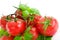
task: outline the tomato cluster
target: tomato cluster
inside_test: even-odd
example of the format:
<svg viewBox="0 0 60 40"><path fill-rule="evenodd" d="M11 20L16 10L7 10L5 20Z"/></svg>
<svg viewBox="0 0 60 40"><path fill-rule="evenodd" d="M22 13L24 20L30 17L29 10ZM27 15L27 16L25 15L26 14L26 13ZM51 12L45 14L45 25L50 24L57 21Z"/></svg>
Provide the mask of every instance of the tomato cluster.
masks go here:
<svg viewBox="0 0 60 40"><path fill-rule="evenodd" d="M34 8L31 8L26 5L22 4L20 4L18 8L17 7L14 7L18 9L16 10L14 14L11 14L6 16L2 16L0 20L0 27L1 25L0 32L0 40L43 40L38 38L40 37L38 36L43 35L44 36L43 39L44 40L44 37L48 37L53 36L56 32L58 28L58 23L56 19L52 17L45 16L43 17L40 15L38 10ZM46 39L45 38L45 40L46 40Z"/></svg>

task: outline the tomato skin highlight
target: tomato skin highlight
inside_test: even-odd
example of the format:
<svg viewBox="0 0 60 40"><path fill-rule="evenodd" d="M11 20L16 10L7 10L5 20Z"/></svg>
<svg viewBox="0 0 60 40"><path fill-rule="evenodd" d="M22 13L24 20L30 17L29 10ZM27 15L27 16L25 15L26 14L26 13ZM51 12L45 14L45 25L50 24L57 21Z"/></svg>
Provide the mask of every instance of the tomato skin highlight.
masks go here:
<svg viewBox="0 0 60 40"><path fill-rule="evenodd" d="M4 17L1 17L1 26L5 31L6 29L6 25L7 21L6 20L6 16L2 16Z"/></svg>
<svg viewBox="0 0 60 40"><path fill-rule="evenodd" d="M1 25L1 18L0 20L0 27Z"/></svg>
<svg viewBox="0 0 60 40"><path fill-rule="evenodd" d="M44 24L40 23L36 24L36 28L38 29L39 33L40 33L46 36L53 36L56 32L58 28L58 23L56 19L54 18L53 17L50 23L51 25L48 26L46 30L44 30L43 26L44 28ZM41 18L40 22L44 22L45 20L45 18ZM49 17L46 18L51 19Z"/></svg>
<svg viewBox="0 0 60 40"><path fill-rule="evenodd" d="M35 27L32 27L30 31L30 32L33 36L32 40L36 40L38 37L38 33Z"/></svg>
<svg viewBox="0 0 60 40"><path fill-rule="evenodd" d="M7 23L6 28L9 34L11 34L13 36L19 35L20 33L24 32L24 31L26 28L26 22L20 19L19 20L15 22L13 21Z"/></svg>

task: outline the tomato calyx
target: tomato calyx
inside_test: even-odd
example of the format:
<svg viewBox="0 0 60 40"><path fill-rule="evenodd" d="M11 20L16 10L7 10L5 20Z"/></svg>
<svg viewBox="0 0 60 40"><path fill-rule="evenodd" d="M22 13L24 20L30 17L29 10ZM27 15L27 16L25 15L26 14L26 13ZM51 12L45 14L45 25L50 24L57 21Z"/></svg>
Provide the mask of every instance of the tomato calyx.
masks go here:
<svg viewBox="0 0 60 40"><path fill-rule="evenodd" d="M43 27L46 32L47 27L52 25L50 23L52 19L53 18L48 19L45 15L45 21L41 23L44 24L44 27Z"/></svg>

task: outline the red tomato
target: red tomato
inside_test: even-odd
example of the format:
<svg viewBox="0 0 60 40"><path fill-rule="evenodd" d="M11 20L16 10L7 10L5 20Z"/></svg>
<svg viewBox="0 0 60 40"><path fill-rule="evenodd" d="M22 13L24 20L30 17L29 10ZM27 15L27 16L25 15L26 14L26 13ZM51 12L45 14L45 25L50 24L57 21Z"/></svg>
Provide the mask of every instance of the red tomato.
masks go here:
<svg viewBox="0 0 60 40"><path fill-rule="evenodd" d="M46 20L46 18L42 18L40 19L40 23L38 23L36 24L36 27L38 29L39 33L43 34L43 35L45 35L45 36L53 36L56 32L58 28L58 23L57 20L54 18L51 19L51 17L47 17L47 20ZM47 20L50 20L48 23ZM47 27L46 25L48 25ZM47 23L47 24L46 23ZM46 25L45 24L46 24ZM45 26L44 25L45 25ZM46 28L46 29L45 29Z"/></svg>
<svg viewBox="0 0 60 40"><path fill-rule="evenodd" d="M6 16L3 16L1 19L1 25L3 29L6 29L6 25L7 21L6 20Z"/></svg>
<svg viewBox="0 0 60 40"><path fill-rule="evenodd" d="M1 18L0 20L0 27L1 25Z"/></svg>
<svg viewBox="0 0 60 40"><path fill-rule="evenodd" d="M12 36L7 37L9 36L2 36L0 39L1 40L13 40L14 37Z"/></svg>
<svg viewBox="0 0 60 40"><path fill-rule="evenodd" d="M28 20L30 21L28 21L30 26L31 25L33 24L34 25L40 21L40 18L43 16L38 15L34 15L34 20L32 21Z"/></svg>
<svg viewBox="0 0 60 40"><path fill-rule="evenodd" d="M38 37L38 33L35 27L32 27L30 31L30 32L33 36L32 40L36 40Z"/></svg>
<svg viewBox="0 0 60 40"><path fill-rule="evenodd" d="M14 21L12 21L8 22L6 28L9 34L11 34L13 36L20 35L18 34L24 32L24 31L26 28L26 22L21 19L17 20L16 22Z"/></svg>
<svg viewBox="0 0 60 40"><path fill-rule="evenodd" d="M34 23L39 23L40 20L42 16L39 15L35 15L34 18Z"/></svg>

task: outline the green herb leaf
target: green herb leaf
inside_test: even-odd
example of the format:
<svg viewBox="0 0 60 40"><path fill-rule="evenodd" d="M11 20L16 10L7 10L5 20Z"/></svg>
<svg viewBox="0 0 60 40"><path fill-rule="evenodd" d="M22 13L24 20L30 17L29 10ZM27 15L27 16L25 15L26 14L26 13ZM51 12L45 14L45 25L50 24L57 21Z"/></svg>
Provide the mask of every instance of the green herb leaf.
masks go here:
<svg viewBox="0 0 60 40"><path fill-rule="evenodd" d="M25 20L29 15L29 12L26 10L22 12L22 16L24 17Z"/></svg>
<svg viewBox="0 0 60 40"><path fill-rule="evenodd" d="M20 9L25 10L26 10L26 6L24 4L20 4L19 7Z"/></svg>
<svg viewBox="0 0 60 40"><path fill-rule="evenodd" d="M32 40L32 36L33 38L32 34L28 33L25 33L24 38L26 40Z"/></svg>
<svg viewBox="0 0 60 40"><path fill-rule="evenodd" d="M29 33L29 32L31 28L30 25L25 31L25 33Z"/></svg>
<svg viewBox="0 0 60 40"><path fill-rule="evenodd" d="M29 10L29 7L27 5L21 4L20 3L19 8L24 11L25 10Z"/></svg>
<svg viewBox="0 0 60 40"><path fill-rule="evenodd" d="M0 29L0 37L2 37L3 36L5 31L1 28Z"/></svg>
<svg viewBox="0 0 60 40"><path fill-rule="evenodd" d="M39 14L39 11L35 8L31 8L30 14L31 12L32 16L34 14Z"/></svg>
<svg viewBox="0 0 60 40"><path fill-rule="evenodd" d="M13 39L16 40L22 40L22 36L17 36Z"/></svg>
<svg viewBox="0 0 60 40"><path fill-rule="evenodd" d="M2 37L4 35L8 36L8 32L4 30L1 28L0 29L0 37Z"/></svg>
<svg viewBox="0 0 60 40"><path fill-rule="evenodd" d="M46 37L46 40L52 40L52 36L50 37Z"/></svg>
<svg viewBox="0 0 60 40"><path fill-rule="evenodd" d="M5 30L4 35L9 36L8 32L6 31Z"/></svg>
<svg viewBox="0 0 60 40"><path fill-rule="evenodd" d="M39 35L37 39L38 40L51 40L52 37L45 36L41 35Z"/></svg>
<svg viewBox="0 0 60 40"><path fill-rule="evenodd" d="M33 35L30 33L29 34L30 28L31 27L28 27L25 32L24 35L24 40L32 40Z"/></svg>
<svg viewBox="0 0 60 40"><path fill-rule="evenodd" d="M43 35L39 35L37 39L38 40L44 40L44 36Z"/></svg>

